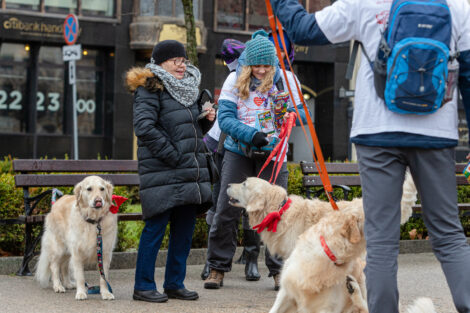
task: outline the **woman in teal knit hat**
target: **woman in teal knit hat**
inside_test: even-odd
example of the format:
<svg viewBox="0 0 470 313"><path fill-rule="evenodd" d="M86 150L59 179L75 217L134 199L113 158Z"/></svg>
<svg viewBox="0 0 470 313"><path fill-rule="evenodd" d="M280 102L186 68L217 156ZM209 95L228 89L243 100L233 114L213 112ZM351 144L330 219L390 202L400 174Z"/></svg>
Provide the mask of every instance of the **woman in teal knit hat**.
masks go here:
<svg viewBox="0 0 470 313"><path fill-rule="evenodd" d="M294 95L293 101L286 95L287 85L280 73L279 62L275 52L275 48L264 29L253 33L252 39L246 43L246 47L238 61L237 71L230 74L225 81L218 101L219 107L219 126L227 135L224 145L225 151L221 175L221 187L216 211L212 221L211 229L209 234L207 259L210 270L209 276L204 283L205 289L217 289L223 286L224 273L231 270L232 260L237 244L237 222L242 214L241 209L230 205L226 191L229 184L242 182L248 177L257 176L267 157L277 142L281 125L290 112L295 111L294 105L298 105L303 121L305 118L298 95ZM273 276L276 291L279 287L279 275L283 262L266 252L265 262L269 270L269 276ZM276 183L286 189L288 175L285 159ZM261 174L261 178L268 180L271 174L274 164L272 159L265 171ZM250 257L255 260L247 260L247 264L257 267L257 253L250 253ZM288 71L287 76L290 85L294 86L296 77ZM247 280L259 280L259 275L247 275ZM259 272L248 266L244 269L246 273ZM254 240L259 241L259 236L253 232Z"/></svg>

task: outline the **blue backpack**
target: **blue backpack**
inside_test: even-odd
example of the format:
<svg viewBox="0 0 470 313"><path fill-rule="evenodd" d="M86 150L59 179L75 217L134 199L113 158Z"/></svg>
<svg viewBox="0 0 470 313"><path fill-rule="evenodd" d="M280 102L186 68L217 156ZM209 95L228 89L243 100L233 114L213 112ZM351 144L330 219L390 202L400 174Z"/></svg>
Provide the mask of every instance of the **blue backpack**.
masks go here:
<svg viewBox="0 0 470 313"><path fill-rule="evenodd" d="M448 63L452 61L449 50L452 31L451 15L446 0L396 0L392 2L388 25L381 37L375 61L371 62L374 73L374 82L376 91L391 111L404 114L427 114L435 112L443 105L448 73Z"/></svg>

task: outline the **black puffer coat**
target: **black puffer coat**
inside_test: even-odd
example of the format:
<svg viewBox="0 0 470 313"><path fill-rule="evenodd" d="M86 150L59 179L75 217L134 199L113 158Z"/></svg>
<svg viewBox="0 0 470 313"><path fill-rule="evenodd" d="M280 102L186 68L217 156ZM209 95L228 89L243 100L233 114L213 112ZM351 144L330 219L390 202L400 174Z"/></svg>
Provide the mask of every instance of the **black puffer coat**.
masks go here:
<svg viewBox="0 0 470 313"><path fill-rule="evenodd" d="M205 211L212 205L210 179L202 136L213 124L204 118L198 122L197 117L202 109L195 103L189 107L185 107L170 96L161 83L148 69L134 68L127 73L127 82L130 90L134 90L134 130L138 140L138 148L137 152L140 183L140 194L144 221L171 208L184 205L195 205L199 214Z"/></svg>

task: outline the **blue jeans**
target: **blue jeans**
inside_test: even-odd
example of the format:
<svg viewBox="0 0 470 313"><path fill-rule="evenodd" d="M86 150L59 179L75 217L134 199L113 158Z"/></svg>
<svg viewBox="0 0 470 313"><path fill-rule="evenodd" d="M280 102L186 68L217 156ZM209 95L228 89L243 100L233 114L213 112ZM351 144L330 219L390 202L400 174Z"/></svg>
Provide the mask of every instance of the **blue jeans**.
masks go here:
<svg viewBox="0 0 470 313"><path fill-rule="evenodd" d="M163 213L145 221L145 226L142 232L139 245L136 268L134 290L157 290L154 277L156 258L165 234L166 226L170 221L170 232L169 245L165 270L165 280L163 285L164 289L180 289L185 287L183 283L186 273L186 262L190 251L196 218L196 206L181 206L170 209Z"/></svg>

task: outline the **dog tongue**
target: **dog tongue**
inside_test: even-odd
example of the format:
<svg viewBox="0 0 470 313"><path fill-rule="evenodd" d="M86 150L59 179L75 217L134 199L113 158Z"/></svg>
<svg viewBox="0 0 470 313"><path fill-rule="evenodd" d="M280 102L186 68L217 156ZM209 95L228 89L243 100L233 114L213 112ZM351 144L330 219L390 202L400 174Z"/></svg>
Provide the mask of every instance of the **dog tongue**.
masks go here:
<svg viewBox="0 0 470 313"><path fill-rule="evenodd" d="M100 201L96 201L95 203L95 207L102 207L102 202Z"/></svg>

